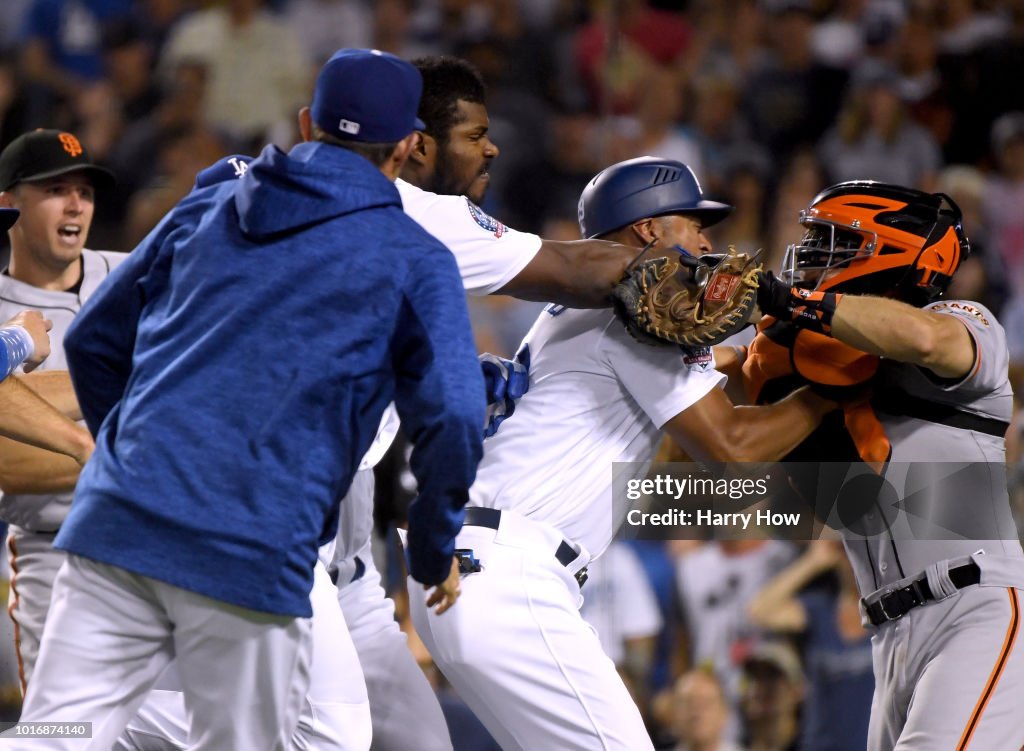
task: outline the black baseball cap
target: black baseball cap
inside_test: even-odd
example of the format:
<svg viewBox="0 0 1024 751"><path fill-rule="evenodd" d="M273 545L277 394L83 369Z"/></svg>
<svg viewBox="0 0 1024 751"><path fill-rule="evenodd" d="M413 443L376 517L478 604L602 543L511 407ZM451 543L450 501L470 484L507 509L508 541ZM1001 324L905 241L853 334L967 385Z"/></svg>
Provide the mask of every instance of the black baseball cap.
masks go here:
<svg viewBox="0 0 1024 751"><path fill-rule="evenodd" d="M9 144L0 155L0 191L5 191L22 182L31 182L79 171L87 173L96 188L112 188L116 180L109 170L92 163L86 149L74 135L68 132L56 130L39 129L21 135Z"/></svg>

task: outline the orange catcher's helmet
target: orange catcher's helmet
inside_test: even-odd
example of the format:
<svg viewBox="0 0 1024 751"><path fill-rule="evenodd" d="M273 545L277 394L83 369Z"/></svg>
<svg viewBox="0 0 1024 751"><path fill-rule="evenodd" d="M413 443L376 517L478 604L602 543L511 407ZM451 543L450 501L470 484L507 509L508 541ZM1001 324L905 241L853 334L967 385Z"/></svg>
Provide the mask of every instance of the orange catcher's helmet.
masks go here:
<svg viewBox="0 0 1024 751"><path fill-rule="evenodd" d="M804 288L894 297L919 307L943 295L963 259L969 254L970 246L962 227L960 208L946 194L932 194L908 188L870 181L850 181L834 185L819 193L799 218L806 231L800 243L788 246L781 276L787 282Z"/></svg>

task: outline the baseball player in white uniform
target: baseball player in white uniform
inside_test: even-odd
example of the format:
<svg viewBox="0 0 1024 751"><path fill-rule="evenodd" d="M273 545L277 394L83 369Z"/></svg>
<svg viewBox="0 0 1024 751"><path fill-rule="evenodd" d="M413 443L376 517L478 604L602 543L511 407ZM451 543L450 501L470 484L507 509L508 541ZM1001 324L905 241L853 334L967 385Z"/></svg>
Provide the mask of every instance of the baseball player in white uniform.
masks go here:
<svg viewBox="0 0 1024 751"><path fill-rule="evenodd" d="M125 254L84 249L93 214L95 189L113 183L111 173L91 163L88 153L73 134L51 130L37 130L16 138L0 155L0 205L20 209L22 218L10 229L11 259L7 273L0 275L0 320L29 308L44 310L53 323L50 333L52 353L39 370L67 371L62 337L83 303L121 260ZM53 580L66 555L52 547L54 537L68 510L72 495L71 488L60 492L33 494L4 494L0 499L0 517L10 524L8 543L12 573L9 612L14 622L20 674L23 690L33 670L50 601ZM70 381L64 383L68 397L73 399ZM48 469L41 464L39 471L44 474Z"/></svg>
<svg viewBox="0 0 1024 751"><path fill-rule="evenodd" d="M632 340L610 310L570 310L554 304L542 313L521 346L529 355L530 389L496 434L488 439L457 546L467 550L462 607L441 618L430 612L416 587L409 592L415 627L442 671L504 749L653 749L640 716L611 660L602 652L598 637L578 614L586 566L607 547L626 510L612 507L612 463L645 462L654 457L663 429L699 460L771 460L782 456L806 436L835 405L804 390L774 413L735 408L721 389L725 377L715 371L710 353L682 353L677 348L643 346ZM705 200L692 173L681 163L647 157L614 165L590 181L580 200L581 229L585 237L605 236L640 248L650 242L702 251L711 247L702 229L726 216L732 207Z"/></svg>
<svg viewBox="0 0 1024 751"><path fill-rule="evenodd" d="M452 58L425 58L414 62L425 80L420 112L427 129L397 183L406 213L450 248L454 255L468 295L500 293L528 299L554 299L580 305L600 305L635 251L605 242L556 243L507 227L478 208L489 185L488 164L500 152L489 139L484 87L478 73L464 61ZM373 471L364 467L345 499L331 567L338 585L338 597L364 670L373 718L375 751L447 751L452 748L447 727L432 689L407 648L406 639L394 621L394 604L387 598L369 552L372 527ZM384 426L364 464L374 465L392 440L398 423Z"/></svg>
<svg viewBox="0 0 1024 751"><path fill-rule="evenodd" d="M865 621L871 627L876 685L868 741L869 751L937 751L941 749L1019 749L1024 742L1021 712L1024 689L1024 651L1021 633L1021 589L1024 585L1024 556L1010 512L1006 487L1004 438L1012 410L1005 331L987 309L973 301L941 299L969 248L959 209L947 196L868 181L852 181L825 188L801 215L805 238L788 250L781 282L772 283L781 305L768 312L783 322L791 322L878 357L870 408L880 430L849 433L858 455L874 459L881 477L893 488L889 504L880 493L858 519L842 518L844 540L862 596ZM835 434L815 436L822 460L838 461L845 436ZM744 370L749 376L767 372L760 360L761 345L773 336L767 328L755 339ZM802 288L795 295L786 282Z"/></svg>

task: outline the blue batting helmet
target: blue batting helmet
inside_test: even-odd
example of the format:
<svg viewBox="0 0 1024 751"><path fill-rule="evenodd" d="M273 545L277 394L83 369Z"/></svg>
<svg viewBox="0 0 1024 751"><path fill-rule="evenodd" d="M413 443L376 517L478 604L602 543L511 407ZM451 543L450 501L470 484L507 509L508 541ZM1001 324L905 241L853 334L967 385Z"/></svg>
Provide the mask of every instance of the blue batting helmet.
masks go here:
<svg viewBox="0 0 1024 751"><path fill-rule="evenodd" d="M698 215L706 227L721 221L734 209L730 205L704 199L700 185L689 166L674 160L645 156L620 162L598 173L588 184L581 195L578 207L578 218L582 237L594 238L629 225L639 220L674 213Z"/></svg>

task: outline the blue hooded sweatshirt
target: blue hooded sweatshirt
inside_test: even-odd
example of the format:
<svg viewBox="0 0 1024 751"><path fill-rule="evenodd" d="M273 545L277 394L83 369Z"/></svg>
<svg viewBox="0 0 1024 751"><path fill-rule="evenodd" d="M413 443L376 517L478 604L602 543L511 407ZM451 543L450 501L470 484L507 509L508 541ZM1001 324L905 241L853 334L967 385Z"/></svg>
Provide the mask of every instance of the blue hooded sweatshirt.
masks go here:
<svg viewBox="0 0 1024 751"><path fill-rule="evenodd" d="M241 607L282 615L307 616L318 545L334 537L338 506L389 402L395 400L405 431L415 445L411 463L421 493L410 510L410 573L422 583L439 584L449 572L454 541L481 453L485 400L461 279L451 252L404 214L397 189L367 160L341 147L305 142L287 154L268 146L241 179L195 190L178 204L89 300L66 335L65 346L74 386L98 448L80 476L72 508L55 542L59 548Z"/></svg>

